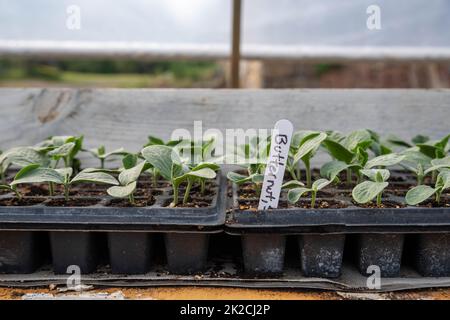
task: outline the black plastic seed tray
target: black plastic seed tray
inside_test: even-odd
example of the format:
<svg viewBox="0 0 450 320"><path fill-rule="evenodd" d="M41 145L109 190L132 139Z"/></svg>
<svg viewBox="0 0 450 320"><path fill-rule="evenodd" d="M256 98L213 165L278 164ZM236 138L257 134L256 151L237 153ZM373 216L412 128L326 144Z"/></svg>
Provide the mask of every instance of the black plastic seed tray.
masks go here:
<svg viewBox="0 0 450 320"><path fill-rule="evenodd" d="M82 274L89 274L95 272L100 264L107 262L111 265L112 272L118 274L142 274L148 272L153 265L154 239L157 233L161 233L163 237L168 270L173 273L182 274L189 274L202 271L206 267L210 234L221 232L225 220L224 191L225 180L219 177L208 185L209 195L201 197L201 206L172 208L167 207L171 200L171 189L167 187L153 189L150 194L136 196L135 201L144 207L118 207L117 200L104 195L106 190L75 190L80 196L74 197L67 202L61 197L44 197L23 198L30 206L0 206L0 273L31 273L43 263L42 253L51 251L53 271L57 274L63 274L73 265L79 267ZM14 199L11 195L5 194L0 197L0 204L10 204ZM82 203L87 206L72 207L70 203L77 204ZM194 188L192 200L200 200L196 198ZM148 203L144 203L148 199L153 199ZM93 195L85 195L91 191Z"/></svg>
<svg viewBox="0 0 450 320"><path fill-rule="evenodd" d="M285 240L287 235L296 235L299 249L302 272L307 276L334 278L340 276L345 246L352 253L359 270L363 275L373 274L373 266L380 267L381 277L395 277L399 275L404 253L404 239L407 232L415 239L406 255L413 260L417 270L425 276L450 276L450 198L448 194L442 197L442 207L417 207L405 206L402 198L410 186L414 183L410 176L397 173L393 176L394 182L384 194L383 203L388 205L384 208L370 208L358 206L352 202L350 189L341 188L324 190L319 194L316 202L320 209L309 209L310 199L306 198L300 205L291 205L286 200L286 193L282 193L278 209L264 211L257 211L258 198L252 189L247 186L239 187L233 184L226 223L226 230L228 234L241 236L243 258L245 270L250 273L281 274L284 269Z"/></svg>
<svg viewBox="0 0 450 320"><path fill-rule="evenodd" d="M135 197L136 203L148 199L155 199L144 206L140 207L126 207L114 206L114 202L121 201L126 203L126 199L113 199L106 194L106 190L98 190L101 195L91 195L80 192L81 196L72 197L68 206L62 197L24 197L24 201L29 201L32 205L22 206L6 206L2 204L14 198L11 194L0 195L0 229L13 230L62 230L143 231L213 231L221 228L225 220L224 196L225 189L223 185L226 181L218 175L217 179L211 183L210 194L201 198L193 196L193 200L201 200L203 206L195 207L182 207L172 208L168 206L172 198L170 187L152 188L149 195ZM84 202L83 207L76 204Z"/></svg>
<svg viewBox="0 0 450 320"><path fill-rule="evenodd" d="M312 232L326 233L391 232L437 232L450 231L450 194L443 195L442 200L443 207L405 206L403 197L412 183L406 175L401 182L392 183L390 187L384 192L383 202L389 205L383 208L369 208L356 205L351 198L351 189L342 188L338 189L330 188L319 193L316 202L320 209L309 209L310 198L303 198L300 206L287 203L286 192L282 192L278 209L273 209L265 211L257 211L258 198L250 194L244 198L240 196L240 186L231 185L232 193L226 223L227 231L233 233L254 232L255 230L273 232L295 233Z"/></svg>

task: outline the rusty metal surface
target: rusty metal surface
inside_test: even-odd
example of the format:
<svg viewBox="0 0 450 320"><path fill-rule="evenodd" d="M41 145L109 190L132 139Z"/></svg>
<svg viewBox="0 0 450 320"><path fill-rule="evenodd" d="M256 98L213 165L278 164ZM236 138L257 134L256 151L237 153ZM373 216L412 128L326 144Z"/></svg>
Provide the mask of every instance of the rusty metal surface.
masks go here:
<svg viewBox="0 0 450 320"><path fill-rule="evenodd" d="M72 292L53 287L42 288L23 289L15 288L0 288L0 300L57 299L119 299L182 300L196 300L209 299L213 300L220 299L227 300L231 299L240 300L252 300L256 299L273 300L391 300L450 300L450 289L417 290L383 293L355 293L331 292L312 290L273 290L230 288L175 287L133 288L119 288L115 287L103 288L92 288L91 290L80 292Z"/></svg>

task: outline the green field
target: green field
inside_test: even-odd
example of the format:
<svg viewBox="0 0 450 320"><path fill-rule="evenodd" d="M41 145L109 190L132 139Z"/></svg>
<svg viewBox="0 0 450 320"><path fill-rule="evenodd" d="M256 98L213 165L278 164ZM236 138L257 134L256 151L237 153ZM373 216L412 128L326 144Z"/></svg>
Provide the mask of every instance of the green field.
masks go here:
<svg viewBox="0 0 450 320"><path fill-rule="evenodd" d="M64 61L43 61L16 59L1 59L0 64L0 86L24 86L28 87L39 86L100 87L135 88L182 87L220 87L224 85L224 75L220 65L214 62L177 61L173 62L142 62L105 60L95 61L68 60Z"/></svg>

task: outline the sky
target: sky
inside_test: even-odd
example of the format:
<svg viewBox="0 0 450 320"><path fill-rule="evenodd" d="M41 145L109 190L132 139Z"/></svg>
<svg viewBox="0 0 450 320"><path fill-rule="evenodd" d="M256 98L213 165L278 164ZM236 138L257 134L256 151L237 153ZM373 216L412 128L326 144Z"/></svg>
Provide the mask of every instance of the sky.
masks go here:
<svg viewBox="0 0 450 320"><path fill-rule="evenodd" d="M33 0L0 0L0 39L41 40L125 41L136 41L172 43L228 44L231 31L231 0ZM242 40L244 44L281 45L401 46L450 46L450 0L247 0L243 0ZM369 30L366 25L367 16L366 9L371 4L379 5L381 12L381 30ZM69 5L76 5L80 8L81 30L71 30L66 27L67 9Z"/></svg>

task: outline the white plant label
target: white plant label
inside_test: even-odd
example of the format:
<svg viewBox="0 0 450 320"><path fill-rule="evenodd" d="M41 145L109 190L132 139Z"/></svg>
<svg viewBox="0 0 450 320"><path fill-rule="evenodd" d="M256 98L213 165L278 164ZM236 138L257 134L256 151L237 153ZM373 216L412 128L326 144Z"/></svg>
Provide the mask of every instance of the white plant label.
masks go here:
<svg viewBox="0 0 450 320"><path fill-rule="evenodd" d="M277 209L286 166L293 130L293 124L287 120L283 119L278 121L275 125L271 139L271 145L268 159L264 175L264 179L259 202L258 210Z"/></svg>

